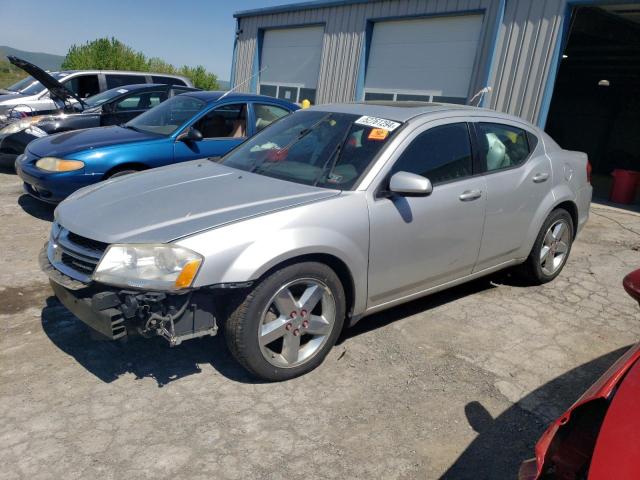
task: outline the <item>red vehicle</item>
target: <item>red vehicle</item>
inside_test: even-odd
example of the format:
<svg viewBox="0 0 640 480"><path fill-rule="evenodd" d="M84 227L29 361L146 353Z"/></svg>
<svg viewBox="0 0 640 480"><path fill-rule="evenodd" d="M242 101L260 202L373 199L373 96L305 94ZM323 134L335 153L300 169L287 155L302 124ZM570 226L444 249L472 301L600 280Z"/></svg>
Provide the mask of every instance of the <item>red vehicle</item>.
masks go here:
<svg viewBox="0 0 640 480"><path fill-rule="evenodd" d="M535 448L535 458L525 461L520 467L519 480L585 480L640 479L640 343L631 348L594 384L584 394L572 407L550 425L538 441ZM636 270L625 277L623 284L626 291L640 303L640 270Z"/></svg>

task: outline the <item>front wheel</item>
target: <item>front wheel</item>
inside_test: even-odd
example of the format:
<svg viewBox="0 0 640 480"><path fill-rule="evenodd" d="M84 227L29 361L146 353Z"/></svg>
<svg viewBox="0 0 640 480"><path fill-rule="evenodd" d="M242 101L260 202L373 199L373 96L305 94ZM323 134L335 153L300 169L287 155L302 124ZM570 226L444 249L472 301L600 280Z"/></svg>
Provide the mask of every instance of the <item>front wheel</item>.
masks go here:
<svg viewBox="0 0 640 480"><path fill-rule="evenodd" d="M345 315L345 296L343 286L334 271L324 263L306 262L288 266L271 274L254 287L228 317L225 328L225 337L230 350L236 359L255 376L263 380L274 381L286 380L307 373L319 365L335 343L342 329Z"/></svg>
<svg viewBox="0 0 640 480"><path fill-rule="evenodd" d="M565 210L560 208L551 212L540 231L529 256L522 268L526 276L535 283L542 284L551 281L559 275L567 261L573 241L573 221L571 215Z"/></svg>

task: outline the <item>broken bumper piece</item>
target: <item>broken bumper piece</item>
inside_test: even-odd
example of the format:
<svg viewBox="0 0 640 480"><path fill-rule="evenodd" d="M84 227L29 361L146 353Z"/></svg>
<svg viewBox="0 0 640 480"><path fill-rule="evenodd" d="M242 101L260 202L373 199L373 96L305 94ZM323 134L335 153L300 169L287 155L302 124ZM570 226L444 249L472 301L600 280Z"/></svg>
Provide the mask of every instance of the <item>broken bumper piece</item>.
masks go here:
<svg viewBox="0 0 640 480"><path fill-rule="evenodd" d="M102 337L112 340L121 339L131 334L139 334L145 336L159 335L167 339L172 347L186 340L208 335L216 335L218 330L215 311L215 292L210 289L196 290L181 294L118 289L95 283L83 284L61 273L52 266L45 253L40 255L41 268L49 277L52 288L56 296L65 307Z"/></svg>

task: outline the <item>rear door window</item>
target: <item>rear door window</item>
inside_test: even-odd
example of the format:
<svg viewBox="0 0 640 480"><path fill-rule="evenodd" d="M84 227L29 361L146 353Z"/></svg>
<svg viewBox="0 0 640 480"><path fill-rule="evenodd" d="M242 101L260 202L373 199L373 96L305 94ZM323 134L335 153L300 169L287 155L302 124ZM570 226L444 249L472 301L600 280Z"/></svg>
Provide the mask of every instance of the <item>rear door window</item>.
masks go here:
<svg viewBox="0 0 640 480"><path fill-rule="evenodd" d="M434 185L440 183L461 179L472 175L472 153L468 125L464 123L455 123L434 127L418 135L403 152L392 168L392 174L401 171L417 174L428 178Z"/></svg>
<svg viewBox="0 0 640 480"><path fill-rule="evenodd" d="M246 125L247 111L246 104L242 103L221 106L210 112L197 122L194 127L201 132L204 138L239 138L246 137Z"/></svg>
<svg viewBox="0 0 640 480"><path fill-rule="evenodd" d="M63 82L64 86L69 89L79 97L82 98L86 98L90 96L95 95L100 92L99 80L97 74L85 74L83 75L78 75Z"/></svg>
<svg viewBox="0 0 640 480"><path fill-rule="evenodd" d="M165 98L166 92L157 91L155 92L146 92L130 95L122 99L115 103L115 110L119 112L137 110L145 110L153 107L161 103Z"/></svg>
<svg viewBox="0 0 640 480"><path fill-rule="evenodd" d="M166 84L171 85L177 85L186 86L185 82L182 80L178 78L169 77L163 76L152 76L152 83Z"/></svg>
<svg viewBox="0 0 640 480"><path fill-rule="evenodd" d="M528 158L531 152L528 135L525 130L515 127L502 124L492 123L477 123L479 146L483 161L485 170L491 172L518 166L524 163Z"/></svg>
<svg viewBox="0 0 640 480"><path fill-rule="evenodd" d="M261 104L254 104L255 119L255 124L256 132L260 131L275 121L291 113L287 109L273 105Z"/></svg>
<svg viewBox="0 0 640 480"><path fill-rule="evenodd" d="M110 89L122 86L137 84L141 84L146 83L146 78L142 75L118 74L106 74L107 89Z"/></svg>

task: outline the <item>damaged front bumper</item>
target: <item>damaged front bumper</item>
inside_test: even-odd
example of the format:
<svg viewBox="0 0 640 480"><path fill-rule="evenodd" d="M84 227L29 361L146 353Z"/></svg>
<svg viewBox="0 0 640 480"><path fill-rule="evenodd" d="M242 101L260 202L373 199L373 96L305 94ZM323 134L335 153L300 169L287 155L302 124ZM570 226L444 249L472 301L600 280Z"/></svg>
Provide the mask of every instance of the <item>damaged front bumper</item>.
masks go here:
<svg viewBox="0 0 640 480"><path fill-rule="evenodd" d="M45 248L40 252L39 261L41 268L48 276L55 295L67 309L101 336L110 340L120 339L132 334L147 336L159 335L167 339L172 347L186 340L208 335L216 335L218 330L216 318L216 294L212 289L201 289L179 294L172 294L160 292L118 289L93 282L86 284L70 278L54 268L51 264Z"/></svg>

